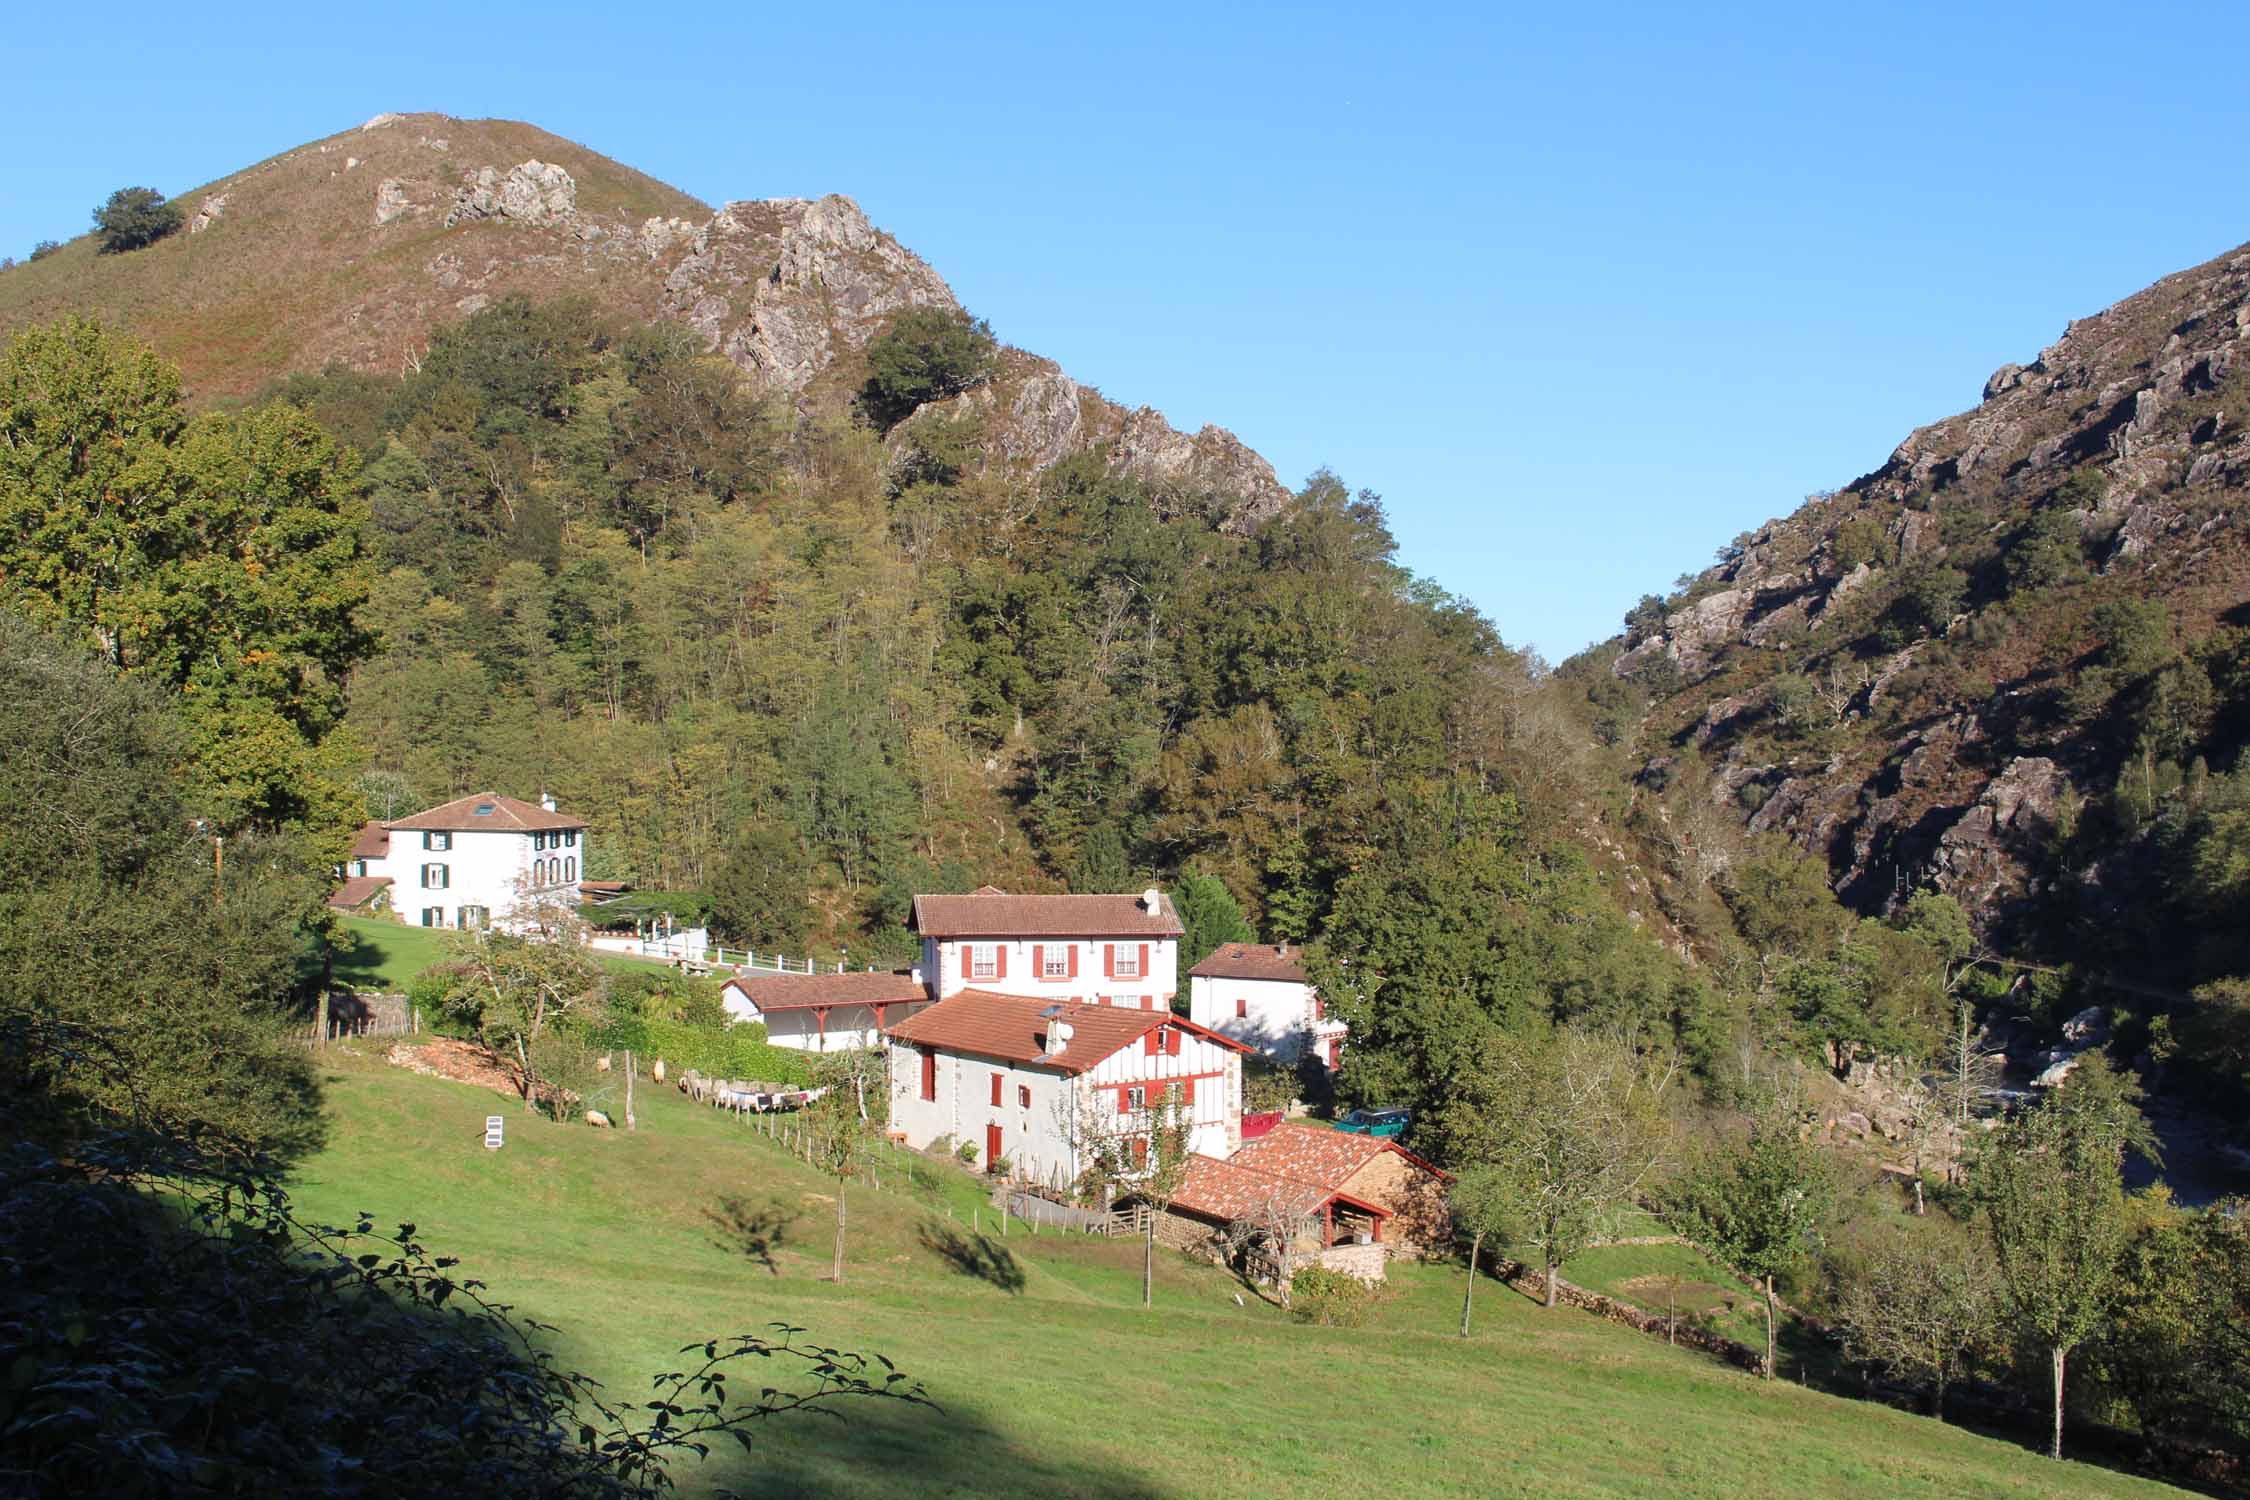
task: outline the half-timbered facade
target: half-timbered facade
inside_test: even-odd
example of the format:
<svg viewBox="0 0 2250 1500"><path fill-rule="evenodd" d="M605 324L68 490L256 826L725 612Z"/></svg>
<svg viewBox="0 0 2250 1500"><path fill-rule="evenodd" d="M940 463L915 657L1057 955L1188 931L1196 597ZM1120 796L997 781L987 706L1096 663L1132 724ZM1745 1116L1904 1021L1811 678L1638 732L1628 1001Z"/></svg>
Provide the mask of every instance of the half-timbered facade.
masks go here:
<svg viewBox="0 0 2250 1500"><path fill-rule="evenodd" d="M1175 1099L1191 1120L1190 1150L1225 1157L1240 1145L1242 1045L1170 1013L1112 1005L1035 999L972 988L958 991L888 1029L892 1129L918 1150L944 1138L972 1145L987 1171L1002 1162L1012 1177L1067 1188L1089 1166L1084 1147L1098 1135L1132 1136L1166 1098Z"/></svg>
<svg viewBox="0 0 2250 1500"><path fill-rule="evenodd" d="M1168 897L1154 889L1135 895L1013 895L988 887L969 895L918 895L914 902L914 927L922 943L922 972L939 1000L968 989L1061 1003L1100 1004L1159 1011L1168 1010L1178 992L1178 941L1184 930Z"/></svg>

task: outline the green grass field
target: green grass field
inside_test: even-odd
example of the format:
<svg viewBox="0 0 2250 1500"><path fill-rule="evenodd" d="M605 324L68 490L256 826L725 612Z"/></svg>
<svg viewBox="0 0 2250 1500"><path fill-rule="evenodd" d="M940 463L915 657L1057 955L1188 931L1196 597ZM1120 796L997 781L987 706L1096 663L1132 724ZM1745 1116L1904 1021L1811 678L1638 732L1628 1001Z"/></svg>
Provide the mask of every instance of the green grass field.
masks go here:
<svg viewBox="0 0 2250 1500"><path fill-rule="evenodd" d="M653 1086L640 1091L637 1135L558 1126L518 1113L499 1096L389 1068L349 1045L326 1052L332 1144L300 1172L299 1205L318 1217L410 1218L433 1250L456 1255L524 1313L559 1326L558 1354L629 1394L692 1338L794 1323L822 1342L888 1355L926 1386L941 1408L857 1407L838 1422L799 1416L762 1432L752 1464L729 1452L686 1480L691 1492L719 1481L771 1496L1186 1497L1238 1492L1279 1496L1368 1488L1403 1496L1660 1496L2109 1497L2179 1493L2102 1469L2046 1461L2021 1446L1782 1383L1774 1386L1568 1309L1549 1313L1489 1279L1480 1279L1474 1338L1453 1337L1465 1273L1454 1267L1401 1267L1368 1325L1350 1330L1301 1327L1215 1270L1160 1253L1156 1311L1139 1308L1139 1245L1052 1234L970 1232L977 1188L953 1168L926 1165L911 1188L890 1159L882 1190L852 1189L847 1281L828 1282L834 1189L749 1128ZM509 1145L487 1153L480 1137L485 1114L506 1114Z"/></svg>
<svg viewBox="0 0 2250 1500"><path fill-rule="evenodd" d="M349 947L340 942L334 955L333 978L338 985L366 991L401 992L416 973L448 956L447 942L454 935L447 930L412 926L385 918L343 917L339 924L349 939ZM668 971L670 965L613 954L600 954L598 962L616 972Z"/></svg>

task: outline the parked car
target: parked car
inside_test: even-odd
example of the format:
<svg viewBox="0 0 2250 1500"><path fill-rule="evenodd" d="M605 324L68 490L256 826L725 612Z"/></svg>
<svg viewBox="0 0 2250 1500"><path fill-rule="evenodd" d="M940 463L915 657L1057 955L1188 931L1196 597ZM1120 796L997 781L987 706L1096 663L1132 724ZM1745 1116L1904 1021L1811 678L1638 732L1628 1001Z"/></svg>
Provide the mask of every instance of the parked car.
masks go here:
<svg viewBox="0 0 2250 1500"><path fill-rule="evenodd" d="M1404 1108L1363 1109L1354 1110L1337 1122L1335 1128L1343 1132L1365 1134L1386 1138L1396 1138L1402 1135L1410 1120L1410 1111Z"/></svg>

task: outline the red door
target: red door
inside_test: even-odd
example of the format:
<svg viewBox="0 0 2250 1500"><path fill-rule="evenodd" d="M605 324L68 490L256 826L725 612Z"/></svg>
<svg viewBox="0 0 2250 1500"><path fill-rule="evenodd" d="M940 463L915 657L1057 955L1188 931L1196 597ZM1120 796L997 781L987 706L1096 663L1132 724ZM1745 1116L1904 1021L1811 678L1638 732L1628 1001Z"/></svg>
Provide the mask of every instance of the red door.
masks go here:
<svg viewBox="0 0 2250 1500"><path fill-rule="evenodd" d="M1003 1135L1001 1125L997 1123L988 1123L986 1131L985 1160L988 1172L995 1170L993 1164L1001 1160Z"/></svg>

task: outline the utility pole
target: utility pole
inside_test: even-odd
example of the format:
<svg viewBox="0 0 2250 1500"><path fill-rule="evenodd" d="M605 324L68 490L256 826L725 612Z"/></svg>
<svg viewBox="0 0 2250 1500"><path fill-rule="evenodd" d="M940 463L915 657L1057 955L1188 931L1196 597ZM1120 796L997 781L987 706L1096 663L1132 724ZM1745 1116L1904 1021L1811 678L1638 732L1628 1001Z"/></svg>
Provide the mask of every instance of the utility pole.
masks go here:
<svg viewBox="0 0 2250 1500"><path fill-rule="evenodd" d="M214 905L223 901L223 834L214 834Z"/></svg>

